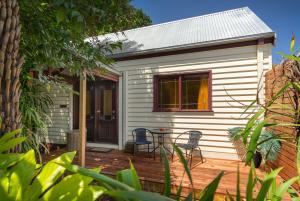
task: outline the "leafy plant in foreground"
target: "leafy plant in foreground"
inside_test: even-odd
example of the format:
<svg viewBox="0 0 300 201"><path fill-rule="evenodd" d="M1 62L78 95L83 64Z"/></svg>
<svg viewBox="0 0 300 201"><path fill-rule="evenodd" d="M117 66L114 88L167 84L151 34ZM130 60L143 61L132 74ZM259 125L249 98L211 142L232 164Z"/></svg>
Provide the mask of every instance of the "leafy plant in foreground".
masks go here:
<svg viewBox="0 0 300 201"><path fill-rule="evenodd" d="M36 163L34 150L31 150L23 154L15 153L5 153L18 144L24 141L24 137L15 138L15 136L20 131L14 131L3 136L0 140L0 199L6 201L41 201L45 200L49 201L66 200L64 201L75 200L96 200L100 195L104 193L105 189L101 186L91 185L93 179L79 174L71 174L63 177L66 169L61 165L57 164L70 165L75 155L75 152L66 153L57 158L50 161L46 165L41 165ZM99 169L89 170L93 172L98 172Z"/></svg>
<svg viewBox="0 0 300 201"><path fill-rule="evenodd" d="M89 201L90 200L95 200L102 195L106 194L119 200L171 200L171 180L169 172L170 170L168 160L165 154L166 181L165 192L167 196L163 196L157 193L146 192L142 190L142 186L134 166L130 162L130 169L123 170L118 172L116 180L99 173L99 169L95 169L91 170L71 164L75 155L75 151L63 154L59 157L54 159L43 165L36 163L34 149L24 153L8 153L10 149L27 139L24 137L15 137L20 131L18 130L13 132L5 134L0 140L0 195L1 199L10 201L23 200L34 201L79 200ZM200 200L206 200L214 197L214 193L223 174L222 172L201 194ZM192 179L190 171L181 151L174 144L174 147L192 183ZM181 188L179 186L177 200L181 199ZM195 194L190 194L189 198L195 198Z"/></svg>
<svg viewBox="0 0 300 201"><path fill-rule="evenodd" d="M163 200L172 200L171 187L170 169L167 157L164 150L165 176L165 197L157 193L146 192L142 190L142 186L134 166L130 163L130 168L117 173L116 179L101 174L98 169L91 170L71 164L75 154L74 152L65 153L59 157L54 159L43 165L36 163L34 151L31 150L24 154L18 153L6 153L12 148L27 139L23 137L13 137L21 131L14 131L3 136L0 140L0 194L1 200L16 201L14 200L36 201L78 200L90 201L95 200L103 195L108 195L118 200L130 201L131 200L150 201ZM246 195L242 195L240 189L240 181L238 173L237 185L236 200L240 200L245 196L248 201L255 200L259 201L270 200L281 200L287 191L292 192L290 186L299 180L299 175L277 186L276 177L281 169L273 170L262 179L258 178L252 164L249 174ZM218 186L224 172L220 172L218 176L197 196L194 189L184 200L189 200L210 201L214 200ZM192 185L193 182L191 172L183 155L180 149L173 145L185 170ZM179 186L176 193L176 200L181 200L182 186ZM298 152L298 168L300 173L300 152ZM235 200L228 192L227 199ZM253 194L255 188L259 188L257 195ZM299 199L297 194L293 193L294 199Z"/></svg>

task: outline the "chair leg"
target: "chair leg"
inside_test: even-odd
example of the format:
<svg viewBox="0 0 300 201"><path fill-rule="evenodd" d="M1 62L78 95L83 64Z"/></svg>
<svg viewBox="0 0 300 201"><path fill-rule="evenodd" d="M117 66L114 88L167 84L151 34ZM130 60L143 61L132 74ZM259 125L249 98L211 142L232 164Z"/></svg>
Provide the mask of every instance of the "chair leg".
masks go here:
<svg viewBox="0 0 300 201"><path fill-rule="evenodd" d="M198 147L199 149L201 160L202 164L203 162L203 157L202 152L200 147Z"/></svg>
<svg viewBox="0 0 300 201"><path fill-rule="evenodd" d="M136 144L133 144L133 156L135 156Z"/></svg>
<svg viewBox="0 0 300 201"><path fill-rule="evenodd" d="M156 156L155 151L155 146L153 144L153 149L154 159L154 161Z"/></svg>
<svg viewBox="0 0 300 201"><path fill-rule="evenodd" d="M148 158L150 154L149 147L149 143L148 145Z"/></svg>
<svg viewBox="0 0 300 201"><path fill-rule="evenodd" d="M192 166L192 159L193 153L193 149L191 149L190 154L190 170Z"/></svg>

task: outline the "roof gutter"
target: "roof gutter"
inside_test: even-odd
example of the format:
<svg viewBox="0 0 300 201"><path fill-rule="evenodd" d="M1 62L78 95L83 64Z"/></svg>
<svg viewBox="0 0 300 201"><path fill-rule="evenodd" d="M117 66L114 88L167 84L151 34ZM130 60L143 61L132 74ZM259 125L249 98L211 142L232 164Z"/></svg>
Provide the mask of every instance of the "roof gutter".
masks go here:
<svg viewBox="0 0 300 201"><path fill-rule="evenodd" d="M122 76L122 73L119 71L113 68L108 66L104 66L104 68L110 72L115 74L119 76Z"/></svg>

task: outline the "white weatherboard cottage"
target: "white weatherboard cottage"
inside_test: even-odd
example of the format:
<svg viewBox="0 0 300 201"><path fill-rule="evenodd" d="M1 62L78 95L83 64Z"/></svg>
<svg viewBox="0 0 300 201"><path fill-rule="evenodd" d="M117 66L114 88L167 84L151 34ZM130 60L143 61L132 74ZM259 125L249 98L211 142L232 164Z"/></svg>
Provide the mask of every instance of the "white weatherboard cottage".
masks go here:
<svg viewBox="0 0 300 201"><path fill-rule="evenodd" d="M227 129L233 127L242 126L246 123L248 116L243 119L238 119L244 110L241 105L231 99L233 98L247 105L256 98L257 89L263 87L264 80L263 73L272 67L272 48L275 38L275 33L247 7L180 20L124 31L124 34L109 34L97 37L101 40L123 41L123 48L116 51L110 56L116 60L106 75L98 75L97 79L88 83L87 92L87 136L88 146L102 146L123 149L126 142L132 138L131 133L134 128L144 127L149 129L158 128L171 128L173 133L165 140L169 143L181 133L188 130L200 130L204 134L200 143L204 157L232 159L237 159L236 150L228 138ZM50 127L47 141L60 144L66 143L65 133L69 130L78 129L78 97L58 91L53 94L54 106L51 110L53 123ZM78 90L78 82L72 81L74 88ZM263 97L263 90L260 90L259 97Z"/></svg>

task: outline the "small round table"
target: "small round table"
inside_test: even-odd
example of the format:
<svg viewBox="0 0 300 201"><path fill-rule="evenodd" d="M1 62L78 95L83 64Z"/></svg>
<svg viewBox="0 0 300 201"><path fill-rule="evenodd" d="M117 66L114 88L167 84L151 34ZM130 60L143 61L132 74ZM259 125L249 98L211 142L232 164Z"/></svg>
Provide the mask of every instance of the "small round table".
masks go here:
<svg viewBox="0 0 300 201"><path fill-rule="evenodd" d="M170 134L173 132L169 129L153 129L149 131L151 132L151 133L155 135L157 135L158 139L158 146L155 147L153 151L153 152L157 151L155 150L162 147L171 154L173 153L166 147L165 146L164 141L165 143L165 135ZM161 157L161 148L160 150L160 159Z"/></svg>

